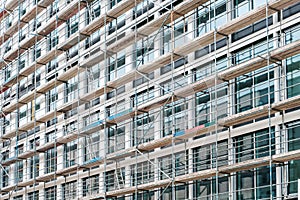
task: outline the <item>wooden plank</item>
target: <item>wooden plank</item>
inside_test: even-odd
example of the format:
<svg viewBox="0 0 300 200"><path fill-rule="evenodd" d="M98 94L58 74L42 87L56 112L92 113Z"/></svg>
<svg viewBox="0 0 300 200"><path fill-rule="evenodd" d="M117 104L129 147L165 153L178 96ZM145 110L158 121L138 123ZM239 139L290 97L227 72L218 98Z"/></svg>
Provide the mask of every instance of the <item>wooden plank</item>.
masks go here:
<svg viewBox="0 0 300 200"><path fill-rule="evenodd" d="M298 54L300 50L300 40L296 40L298 41L293 42L282 47L276 49L272 51L271 50L270 57L273 58L274 58L278 60L283 60L290 57Z"/></svg>
<svg viewBox="0 0 300 200"><path fill-rule="evenodd" d="M53 179L57 176L55 172L50 172L52 173L45 174L38 177L36 179L37 182L44 182L49 181Z"/></svg>
<svg viewBox="0 0 300 200"><path fill-rule="evenodd" d="M29 66L21 70L19 74L21 75L20 77L19 75L19 80L22 79L22 76L25 77L26 75L26 77L33 73L36 69L38 69L42 66L43 66L42 64L35 62L33 63Z"/></svg>
<svg viewBox="0 0 300 200"><path fill-rule="evenodd" d="M84 35L80 33L76 33L72 35L64 42L60 43L59 43L57 48L60 50L66 51L70 49L72 47L77 44L81 41L88 37L87 35Z"/></svg>
<svg viewBox="0 0 300 200"><path fill-rule="evenodd" d="M70 102L67 102L57 108L57 111L60 112L66 112L71 110L85 103L84 101L78 100L74 100Z"/></svg>
<svg viewBox="0 0 300 200"><path fill-rule="evenodd" d="M37 119L36 121L38 122L42 122L44 123L64 113L60 112L58 112L55 110L52 111L48 112L43 116Z"/></svg>
<svg viewBox="0 0 300 200"><path fill-rule="evenodd" d="M34 6L22 16L21 15L20 21L27 23L29 23L33 18L44 10L44 8L40 6L36 5Z"/></svg>
<svg viewBox="0 0 300 200"><path fill-rule="evenodd" d="M22 106L21 104L17 102L17 99L12 99L14 100L11 100L10 104L2 108L2 111L7 114L12 112L17 109L21 106Z"/></svg>
<svg viewBox="0 0 300 200"><path fill-rule="evenodd" d="M16 33L17 33L19 29L18 28L19 25L21 30L26 24L25 22L21 21L20 20L20 24L17 20L15 23L4 32L4 34L9 36L11 37ZM4 43L6 40L3 41L3 42Z"/></svg>
<svg viewBox="0 0 300 200"><path fill-rule="evenodd" d="M18 155L18 158L22 159L26 159L31 157L35 155L36 154L38 153L33 150L29 150L27 151L26 151Z"/></svg>
<svg viewBox="0 0 300 200"><path fill-rule="evenodd" d="M68 134L58 138L57 141L57 142L61 144L65 144L72 141L76 140L80 135L76 133L76 131L71 132L73 133L68 133Z"/></svg>
<svg viewBox="0 0 300 200"><path fill-rule="evenodd" d="M51 81L44 83L46 84L43 84L37 88L36 89L37 93L42 93L44 94L50 90L62 84L62 82L61 81L57 81L57 79L54 79L50 80Z"/></svg>
<svg viewBox="0 0 300 200"><path fill-rule="evenodd" d="M281 162L279 163L287 162L293 160L299 160L300 158L300 150L293 150L295 151L290 151L285 153L277 154L272 156L272 160L276 162Z"/></svg>
<svg viewBox="0 0 300 200"><path fill-rule="evenodd" d="M65 22L61 19L56 20L56 15L55 15L53 16L49 19L49 20L42 24L42 26L40 26L36 31L38 36L39 35L46 36L62 24ZM60 11L61 13L65 12L65 9L63 9Z"/></svg>
<svg viewBox="0 0 300 200"><path fill-rule="evenodd" d="M82 9L85 7L86 7L87 3L84 1L72 1L64 7L62 11L63 12L58 12L57 16L58 18L63 20L66 21L77 13Z"/></svg>
<svg viewBox="0 0 300 200"><path fill-rule="evenodd" d="M55 0L41 0L38 2L38 6L46 8L47 7L51 5L54 1Z"/></svg>
<svg viewBox="0 0 300 200"><path fill-rule="evenodd" d="M218 74L219 79L226 80L230 80L240 76L263 67L267 65L267 54L266 54L259 56L232 67L229 68L223 71ZM279 48L272 50L270 53L271 60L275 58L275 59L279 60L283 60L289 57L297 54L300 50L300 40L294 42Z"/></svg>
<svg viewBox="0 0 300 200"><path fill-rule="evenodd" d="M86 35L90 35L101 28L105 26L103 25L107 24L112 21L116 18L127 12L128 10L132 9L135 5L135 4L134 0L123 0L107 12L107 15L106 13L102 14L91 22L91 23L82 29L81 33L85 34ZM141 0L137 0L139 1Z"/></svg>
<svg viewBox="0 0 300 200"><path fill-rule="evenodd" d="M104 87L100 87L95 90L91 92L85 94L78 98L81 100L87 102L92 100L98 97L99 97L104 94L105 89ZM114 90L111 88L106 88L107 93L108 92Z"/></svg>
<svg viewBox="0 0 300 200"><path fill-rule="evenodd" d="M7 9L7 10L12 12L18 5L20 3L24 2L24 0L18 0L20 1L12 0L7 0L9 1L4 1L6 2L5 5L5 9Z"/></svg>
<svg viewBox="0 0 300 200"><path fill-rule="evenodd" d="M225 80L227 81L233 79L242 75L248 73L252 71L260 68L267 65L267 60L263 58L264 56L260 57L256 57L250 60L244 62L235 66L233 66L223 71L218 74L219 79Z"/></svg>
<svg viewBox="0 0 300 200"><path fill-rule="evenodd" d="M237 172L241 171L248 170L268 165L270 160L270 157L266 156L267 157L258 158L249 160L236 163L231 165L219 167L219 171L222 173L230 173Z"/></svg>
<svg viewBox="0 0 300 200"><path fill-rule="evenodd" d="M113 161L123 158L130 156L131 156L135 155L136 151L136 148L135 147L131 147L126 149L120 150L119 151L109 154L108 153L107 160L113 160Z"/></svg>
<svg viewBox="0 0 300 200"><path fill-rule="evenodd" d="M268 113L268 109L269 109L268 105L264 105L262 106L256 107L252 109L236 114L230 116L219 120L218 123L222 126L230 126L242 123L247 122L254 119L266 116ZM274 113L274 111L271 112Z"/></svg>
<svg viewBox="0 0 300 200"><path fill-rule="evenodd" d="M13 185L12 185L1 188L1 193L4 193L12 191L16 189L17 189L17 185L15 184Z"/></svg>
<svg viewBox="0 0 300 200"><path fill-rule="evenodd" d="M20 130L25 132L34 128L36 124L37 125L41 123L33 121L32 121L30 121L25 124L19 127L19 131Z"/></svg>
<svg viewBox="0 0 300 200"><path fill-rule="evenodd" d="M186 130L184 134L179 136L176 136L176 140L177 138L180 139L187 139L191 138L208 133L213 131L222 129L223 128L216 125L212 125L207 127L198 126L191 129Z"/></svg>
<svg viewBox="0 0 300 200"><path fill-rule="evenodd" d="M146 143L140 144L137 146L137 150L138 149L142 151L146 151L155 150L153 149L161 147L166 146L172 143L173 136L171 135L168 136L154 140L151 141Z"/></svg>
<svg viewBox="0 0 300 200"><path fill-rule="evenodd" d="M104 159L100 158L94 158L86 162L81 165L82 168L91 168L96 166L100 166L99 165L104 163Z"/></svg>
<svg viewBox="0 0 300 200"><path fill-rule="evenodd" d="M72 173L75 173L76 171L81 169L80 165L74 165L69 167L68 167L57 171L56 174L58 175L65 176Z"/></svg>
<svg viewBox="0 0 300 200"><path fill-rule="evenodd" d="M3 135L0 137L3 139L10 139L18 135L16 133L17 130L15 129L13 130L11 130L7 132Z"/></svg>
<svg viewBox="0 0 300 200"><path fill-rule="evenodd" d="M19 47L14 47L14 49L12 49L4 55L4 60L10 61L10 62L14 60L14 59L18 57L18 55L19 55L25 52L25 49L17 48Z"/></svg>
<svg viewBox="0 0 300 200"><path fill-rule="evenodd" d="M70 67L72 68L66 70L66 71L59 75L58 74L57 80L61 81L65 81L65 82L74 77L78 74L84 71L84 68L78 67L78 65L77 65L73 67Z"/></svg>
<svg viewBox="0 0 300 200"><path fill-rule="evenodd" d="M34 179L29 179L31 180L26 180L17 184L19 185L17 186L21 187L25 187L31 185L32 185L36 182L35 181Z"/></svg>
<svg viewBox="0 0 300 200"><path fill-rule="evenodd" d="M37 63L41 63L41 64L45 65L56 57L62 54L64 52L55 48L54 49L53 47L51 51L47 52L43 55L37 59Z"/></svg>
<svg viewBox="0 0 300 200"><path fill-rule="evenodd" d="M197 180L206 179L215 176L217 171L214 167L213 169L202 170L197 172L187 174L175 177L175 181L177 184L180 183L192 181Z"/></svg>
<svg viewBox="0 0 300 200"><path fill-rule="evenodd" d="M24 95L19 99L19 103L26 104L30 102L34 99L35 95L37 96L35 97L41 96L37 93L36 92L36 90L31 90L33 91L30 91Z"/></svg>
<svg viewBox="0 0 300 200"><path fill-rule="evenodd" d="M50 141L52 142L48 142L41 146L40 146L37 148L36 149L37 152L44 152L48 150L61 145L60 143L56 143L56 141Z"/></svg>
<svg viewBox="0 0 300 200"><path fill-rule="evenodd" d="M1 162L2 165L4 166L8 166L20 160L18 157L13 157L9 158Z"/></svg>
<svg viewBox="0 0 300 200"><path fill-rule="evenodd" d="M298 95L293 97L292 97L282 101L275 103L272 105L272 109L279 110L286 110L298 107L300 106L300 95Z"/></svg>
<svg viewBox="0 0 300 200"><path fill-rule="evenodd" d="M40 35L34 35L28 34L25 39L20 42L20 48L24 49L28 49L36 43L34 42L37 42L41 40L41 39L45 37L42 36Z"/></svg>

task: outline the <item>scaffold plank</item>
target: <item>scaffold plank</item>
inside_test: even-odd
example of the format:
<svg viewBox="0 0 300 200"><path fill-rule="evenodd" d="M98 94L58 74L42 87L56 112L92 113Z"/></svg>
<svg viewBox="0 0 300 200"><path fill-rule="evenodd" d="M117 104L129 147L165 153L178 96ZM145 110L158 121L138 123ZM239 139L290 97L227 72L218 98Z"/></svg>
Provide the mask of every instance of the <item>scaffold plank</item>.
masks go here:
<svg viewBox="0 0 300 200"><path fill-rule="evenodd" d="M18 158L22 159L26 159L31 157L35 155L36 154L38 153L34 150L28 150L18 155Z"/></svg>
<svg viewBox="0 0 300 200"><path fill-rule="evenodd" d="M5 9L7 9L7 10L12 12L18 5L19 3L23 3L25 1L23 0L17 0L19 1L13 0L7 0L9 1L5 1Z"/></svg>
<svg viewBox="0 0 300 200"><path fill-rule="evenodd" d="M268 105L264 105L262 106L256 107L252 109L236 114L230 116L219 120L218 123L222 126L230 126L234 125L239 124L250 121L254 119L266 116L268 113L269 107ZM274 112L275 111L271 111L272 115Z"/></svg>
<svg viewBox="0 0 300 200"><path fill-rule="evenodd" d="M36 148L36 151L39 152L44 152L55 147L61 146L62 145L61 143L57 143L55 139L54 141L48 142L43 145L40 146Z"/></svg>
<svg viewBox="0 0 300 200"><path fill-rule="evenodd" d="M174 134L174 137L177 139L187 139L191 138L208 133L213 131L222 129L223 128L218 126L214 123L216 122L208 122L210 123L203 124L187 130L181 132L181 134Z"/></svg>
<svg viewBox="0 0 300 200"><path fill-rule="evenodd" d="M36 90L34 90L36 89L32 90L23 95L19 100L19 103L24 104L26 104L33 100L35 96L38 97L39 95L40 94L36 94ZM18 106L19 108L19 105Z"/></svg>
<svg viewBox="0 0 300 200"><path fill-rule="evenodd" d="M31 185L32 185L36 182L35 181L34 179L29 179L31 180L26 180L17 184L19 185L17 186L21 187L25 187Z"/></svg>
<svg viewBox="0 0 300 200"><path fill-rule="evenodd" d="M1 193L4 193L12 191L16 189L17 188L17 184L13 184L15 185L11 185L6 187L1 188Z"/></svg>
<svg viewBox="0 0 300 200"><path fill-rule="evenodd" d="M0 137L3 139L10 139L18 134L16 134L17 130L15 129L12 130L6 131L7 132Z"/></svg>
<svg viewBox="0 0 300 200"><path fill-rule="evenodd" d="M69 49L77 44L88 37L87 35L83 35L83 34L76 32L78 33L73 34L64 42L58 44L57 49L65 51L69 50Z"/></svg>
<svg viewBox="0 0 300 200"><path fill-rule="evenodd" d="M64 20L62 21L66 21L77 13L85 7L86 7L87 3L86 1L71 1L71 2L67 4L64 8L64 12L58 12L57 15L58 18Z"/></svg>
<svg viewBox="0 0 300 200"><path fill-rule="evenodd" d="M298 107L300 106L300 95L298 95L293 97L292 97L282 101L275 103L272 105L272 109L279 110L286 110Z"/></svg>
<svg viewBox="0 0 300 200"><path fill-rule="evenodd" d="M74 132L73 130L70 134L69 132L68 134L61 137L57 138L57 142L61 144L67 144L67 143L75 140L79 137L82 137L78 134L77 133L75 129Z"/></svg>
<svg viewBox="0 0 300 200"><path fill-rule="evenodd" d="M46 8L47 7L51 5L54 1L55 0L40 0L37 2L38 6Z"/></svg>
<svg viewBox="0 0 300 200"><path fill-rule="evenodd" d="M57 79L53 79L48 82L44 84L43 84L37 88L36 89L37 93L41 93L45 94L48 91L52 89L57 86L61 85L62 83L63 82L57 81Z"/></svg>
<svg viewBox="0 0 300 200"><path fill-rule="evenodd" d="M55 110L48 112L43 116L39 118L38 117L36 121L38 122L42 122L44 123L64 113L60 112L58 112Z"/></svg>
<svg viewBox="0 0 300 200"><path fill-rule="evenodd" d="M114 152L115 153L108 154L107 159L108 160L113 160L113 161L123 158L130 156L131 156L135 155L136 151L136 148L135 147L132 147L128 148Z"/></svg>
<svg viewBox="0 0 300 200"><path fill-rule="evenodd" d="M56 57L62 54L64 52L55 48L51 48L53 49L47 52L43 55L37 59L37 63L41 63L41 64L45 65Z"/></svg>
<svg viewBox="0 0 300 200"><path fill-rule="evenodd" d="M92 100L98 97L99 97L104 94L105 89L104 87L100 87L95 90L91 92L85 94L78 98L81 100L87 102ZM106 87L106 92L112 91L114 89Z"/></svg>
<svg viewBox="0 0 300 200"><path fill-rule="evenodd" d="M116 5L106 13L102 14L91 22L90 24L83 28L84 29L80 32L86 35L90 35L101 28L105 25L105 22L107 24L112 21L118 17L122 15L135 6L135 1L133 0L123 0ZM141 0L137 0L139 1Z"/></svg>
<svg viewBox="0 0 300 200"><path fill-rule="evenodd" d="M300 150L293 150L295 151L290 151L285 153L277 154L272 156L272 161L277 162L284 163L282 162L287 162L293 160L299 160L300 158Z"/></svg>
<svg viewBox="0 0 300 200"><path fill-rule="evenodd" d="M63 103L62 105L57 108L57 111L60 112L64 112L64 113L78 107L79 106L84 104L86 102L84 101L78 100L74 100L72 101Z"/></svg>
<svg viewBox="0 0 300 200"><path fill-rule="evenodd" d="M264 54L264 55L257 57L254 58L237 65L231 67L223 71L218 74L219 79L226 80L230 80L258 69L263 67L267 65L267 54ZM274 58L278 59L283 60L289 57L297 54L297 53L300 49L300 40L294 42L271 51L270 54L271 59Z"/></svg>
<svg viewBox="0 0 300 200"><path fill-rule="evenodd" d="M41 124L38 122L32 121L28 121L27 123L23 125L18 128L20 131L24 131L25 132L32 129L38 124Z"/></svg>
<svg viewBox="0 0 300 200"><path fill-rule="evenodd" d="M41 40L43 38L45 38L41 35L33 34L28 34L25 39L20 42L20 48L24 49L28 49L36 43L34 42L37 42Z"/></svg>
<svg viewBox="0 0 300 200"><path fill-rule="evenodd" d="M224 173L230 173L247 170L256 168L269 165L270 157L263 157L261 158L257 158L240 162L231 165L225 166L223 166L219 167L219 172Z"/></svg>
<svg viewBox="0 0 300 200"><path fill-rule="evenodd" d="M44 182L49 181L53 179L55 179L56 175L57 176L55 172L50 172L52 173L45 174L37 177L36 180L38 182Z"/></svg>
<svg viewBox="0 0 300 200"><path fill-rule="evenodd" d="M57 171L56 174L61 176L65 176L76 172L76 171L81 169L80 165L76 164L76 165L71 166Z"/></svg>
<svg viewBox="0 0 300 200"><path fill-rule="evenodd" d="M120 2L115 6L111 9L107 11L107 15L110 17L115 18L115 19L128 11L133 8L139 3L143 1L144 0L125 0L124 2L124 0Z"/></svg>
<svg viewBox="0 0 300 200"><path fill-rule="evenodd" d="M4 60L6 60L10 62L11 62L16 58L17 58L19 54L21 54L25 52L25 49L19 48L20 47L15 47L13 48L8 52L5 54L4 55Z"/></svg>
<svg viewBox="0 0 300 200"><path fill-rule="evenodd" d="M74 66L69 69L66 68L66 72L65 70L64 73L63 73L59 75L58 74L57 80L61 81L65 81L65 82L74 77L78 74L84 71L84 69L80 67L79 68L77 64L76 66Z"/></svg>
<svg viewBox="0 0 300 200"><path fill-rule="evenodd" d="M83 130L80 131L80 135L84 136L89 135L97 131L103 130L104 128L104 122L103 120L99 120L97 121L96 121L81 129Z"/></svg>
<svg viewBox="0 0 300 200"><path fill-rule="evenodd" d="M95 157L90 160L83 163L80 167L85 168L91 168L96 166L100 166L99 165L104 163L105 160L103 158Z"/></svg>
<svg viewBox="0 0 300 200"><path fill-rule="evenodd" d="M175 177L175 182L178 183L182 183L197 180L206 179L212 177L216 175L217 170L215 168L213 169L202 170L200 171L191 173Z"/></svg>
<svg viewBox="0 0 300 200"><path fill-rule="evenodd" d="M23 78L21 77L26 77L33 73L36 69L38 69L42 66L43 66L42 64L35 62L30 65L31 66L26 67L19 72L19 80Z"/></svg>
<svg viewBox="0 0 300 200"><path fill-rule="evenodd" d="M37 14L41 13L44 9L44 8L37 5L34 6L22 16L21 15L20 21L22 22L29 23Z"/></svg>
<svg viewBox="0 0 300 200"><path fill-rule="evenodd" d="M8 113L10 113L19 108L21 106L20 102L19 104L15 98L14 100L10 101L10 103L4 107L2 109L3 112L7 114Z"/></svg>
<svg viewBox="0 0 300 200"><path fill-rule="evenodd" d="M172 143L173 137L174 136L170 135L165 137L157 139L156 139L146 143L140 144L137 146L137 150L138 149L142 151L149 151L154 149L157 148L161 147L166 146Z"/></svg>
<svg viewBox="0 0 300 200"><path fill-rule="evenodd" d="M14 157L11 157L7 159L2 161L1 164L4 166L8 166L20 160L17 156L12 156Z"/></svg>

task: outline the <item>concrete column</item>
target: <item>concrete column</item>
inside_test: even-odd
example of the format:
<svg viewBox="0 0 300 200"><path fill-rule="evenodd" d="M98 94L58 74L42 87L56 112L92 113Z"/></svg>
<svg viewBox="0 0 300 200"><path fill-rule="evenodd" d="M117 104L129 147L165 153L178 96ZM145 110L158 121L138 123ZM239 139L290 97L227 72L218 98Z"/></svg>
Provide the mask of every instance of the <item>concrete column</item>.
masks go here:
<svg viewBox="0 0 300 200"><path fill-rule="evenodd" d="M58 147L57 148L57 170L60 170L64 168L64 160L65 162L64 155L64 147L63 145Z"/></svg>

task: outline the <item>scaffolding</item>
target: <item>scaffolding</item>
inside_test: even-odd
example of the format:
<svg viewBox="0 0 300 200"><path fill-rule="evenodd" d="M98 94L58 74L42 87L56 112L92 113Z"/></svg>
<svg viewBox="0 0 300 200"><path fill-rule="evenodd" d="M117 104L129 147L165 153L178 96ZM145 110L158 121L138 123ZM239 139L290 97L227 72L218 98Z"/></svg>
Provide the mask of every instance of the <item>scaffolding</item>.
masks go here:
<svg viewBox="0 0 300 200"><path fill-rule="evenodd" d="M288 171L291 162L300 159L300 150L292 147L297 145L299 138L288 135L299 115L300 95L291 89L299 87L299 83L288 83L288 59L296 57L300 50L299 29L299 13L283 18L283 10L299 4L298 0L278 0L249 4L233 5L232 1L223 0L225 11L220 9L220 0L175 0L158 2L153 0L111 0L107 1L85 0L61 1L11 0L3 2L0 12L1 34L0 46L1 93L1 129L0 138L2 142L0 162L1 182L0 191L2 199L18 199L26 194L29 199L117 199L121 197L136 199L199 199L195 187L210 180L214 191L205 196L217 199L235 199L238 194L251 195L246 191L260 188L256 184L249 189L240 188L233 182L245 173L259 174L259 169L267 169L269 178L267 199L281 198L293 198L288 189L294 182L288 179ZM249 99L243 100L243 87L257 92ZM246 27L257 28L251 34L235 39ZM274 171L284 182L273 182ZM222 179L227 179L228 189L223 192ZM176 193L181 188L187 188L183 197ZM268 88L258 89L253 85L258 82ZM250 6L248 11L240 15L245 6ZM241 52L245 42L248 46Z"/></svg>

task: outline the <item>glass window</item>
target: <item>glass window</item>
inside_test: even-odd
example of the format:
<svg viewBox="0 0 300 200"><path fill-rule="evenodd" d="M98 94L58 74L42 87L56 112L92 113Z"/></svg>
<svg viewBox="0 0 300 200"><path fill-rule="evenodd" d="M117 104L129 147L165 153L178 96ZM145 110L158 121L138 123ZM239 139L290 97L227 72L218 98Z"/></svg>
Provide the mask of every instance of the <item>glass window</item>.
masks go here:
<svg viewBox="0 0 300 200"><path fill-rule="evenodd" d="M34 155L36 156L31 157L29 163L30 166L29 167L30 178L32 179L35 178L39 176L39 169L40 171L39 164L39 155Z"/></svg>
<svg viewBox="0 0 300 200"><path fill-rule="evenodd" d="M163 128L164 126L163 132L163 136L174 134L179 131L184 130L187 126L186 121L187 123L187 117L188 105L185 101L181 100L165 105L164 108L164 115Z"/></svg>
<svg viewBox="0 0 300 200"><path fill-rule="evenodd" d="M57 190L56 186L52 186L54 187L46 188L45 191L45 199L50 200L56 200L57 198Z"/></svg>
<svg viewBox="0 0 300 200"><path fill-rule="evenodd" d="M125 182L125 168L120 168L106 172L105 173L105 179L106 187L106 191L111 191L124 188Z"/></svg>
<svg viewBox="0 0 300 200"><path fill-rule="evenodd" d="M64 166L65 168L75 165L77 162L78 164L77 159L77 143L76 145L75 141L71 141L73 142L70 142L64 145L64 158L65 164Z"/></svg>
<svg viewBox="0 0 300 200"><path fill-rule="evenodd" d="M125 148L125 126L122 126L120 123L117 128L117 126L113 126L108 128L108 134L107 141L108 139L107 146L107 153L112 153L114 152Z"/></svg>
<svg viewBox="0 0 300 200"><path fill-rule="evenodd" d="M91 195L95 195L99 193L99 175L93 175L95 176L91 176L83 179L83 196Z"/></svg>
<svg viewBox="0 0 300 200"><path fill-rule="evenodd" d="M75 181L71 182L62 184L63 195L63 199L66 200L73 200L77 198L77 182Z"/></svg>
<svg viewBox="0 0 300 200"><path fill-rule="evenodd" d="M28 193L28 200L39 200L39 191L35 191L35 192Z"/></svg>
<svg viewBox="0 0 300 200"><path fill-rule="evenodd" d="M154 139L154 115L144 114L140 114L142 115L139 115L135 118L134 119L132 123L133 123L132 136L132 146L148 142Z"/></svg>
<svg viewBox="0 0 300 200"><path fill-rule="evenodd" d="M133 186L142 184L149 183L154 181L154 165L152 164L154 161L155 160L151 160L152 163L148 162L148 161L140 163L139 163L136 165L132 165L131 168L131 177L130 175L131 181L131 185Z"/></svg>
<svg viewBox="0 0 300 200"><path fill-rule="evenodd" d="M69 37L74 33L78 31L79 25L79 15L78 13L76 14L67 20L67 37Z"/></svg>
<svg viewBox="0 0 300 200"><path fill-rule="evenodd" d="M214 28L216 22L216 27L219 27L225 24L226 24L227 20L226 4L226 0L217 0L214 4L209 2L205 4L205 6L197 11L197 17L196 15L197 21L197 36L203 35L204 33L208 32ZM216 17L213 16L216 15Z"/></svg>
<svg viewBox="0 0 300 200"><path fill-rule="evenodd" d="M300 54L286 59L287 75L287 96L288 98L299 95L300 93Z"/></svg>
<svg viewBox="0 0 300 200"><path fill-rule="evenodd" d="M54 172L57 170L57 151L54 147L53 149L50 149L45 152L45 173L49 173Z"/></svg>
<svg viewBox="0 0 300 200"><path fill-rule="evenodd" d="M109 62L108 71L109 72L108 77L108 81L112 81L124 75L125 73L125 54L123 51L122 53L118 53L116 58L113 57L109 58Z"/></svg>

